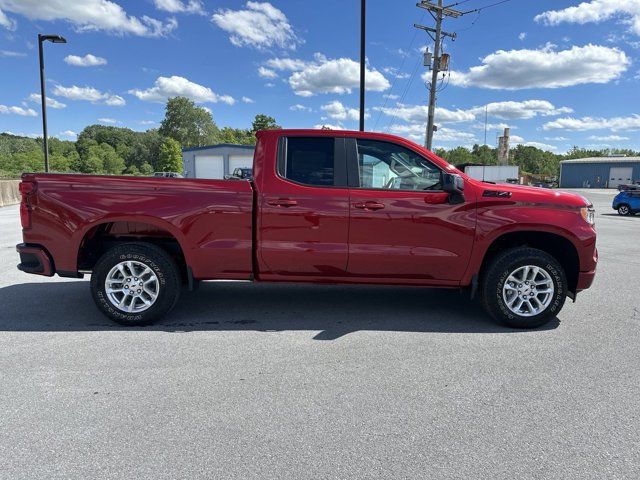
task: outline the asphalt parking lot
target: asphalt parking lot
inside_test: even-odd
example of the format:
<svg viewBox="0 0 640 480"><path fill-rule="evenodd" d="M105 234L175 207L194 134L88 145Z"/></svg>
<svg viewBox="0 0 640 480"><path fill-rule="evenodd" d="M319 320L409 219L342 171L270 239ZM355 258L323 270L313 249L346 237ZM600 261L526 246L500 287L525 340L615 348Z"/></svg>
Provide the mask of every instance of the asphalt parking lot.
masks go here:
<svg viewBox="0 0 640 480"><path fill-rule="evenodd" d="M594 286L565 307L556 322L536 331L517 331L495 325L478 306L457 292L408 288L272 285L206 283L195 293L185 293L170 319L153 327L128 329L112 325L93 305L86 280L44 279L17 272L15 246L21 239L17 206L0 208L0 478L123 478L236 478L241 479L392 478L583 479L640 478L640 216L622 219L610 207L614 192L583 191L596 205L600 262Z"/></svg>

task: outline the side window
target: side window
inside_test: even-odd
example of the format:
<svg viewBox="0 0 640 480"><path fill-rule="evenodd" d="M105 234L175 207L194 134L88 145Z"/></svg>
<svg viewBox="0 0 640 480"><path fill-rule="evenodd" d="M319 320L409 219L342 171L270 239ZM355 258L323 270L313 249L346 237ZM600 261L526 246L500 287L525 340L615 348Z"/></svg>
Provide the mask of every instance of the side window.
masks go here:
<svg viewBox="0 0 640 480"><path fill-rule="evenodd" d="M286 141L286 152L282 162L279 166L279 174L285 178L298 183L315 186L335 186L335 139L325 137L289 137Z"/></svg>
<svg viewBox="0 0 640 480"><path fill-rule="evenodd" d="M442 174L441 170L423 157L412 151L401 146L388 142L357 139L358 162L360 181L360 188L379 189L411 190L415 191L426 190L438 190L442 188L441 178Z"/></svg>

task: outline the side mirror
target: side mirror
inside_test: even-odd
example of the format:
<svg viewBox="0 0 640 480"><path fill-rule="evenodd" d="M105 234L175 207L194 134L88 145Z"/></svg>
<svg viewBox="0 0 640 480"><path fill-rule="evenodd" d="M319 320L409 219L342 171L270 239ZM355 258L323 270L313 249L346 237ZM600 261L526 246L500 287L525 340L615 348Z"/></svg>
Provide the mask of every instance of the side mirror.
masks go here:
<svg viewBox="0 0 640 480"><path fill-rule="evenodd" d="M444 173L443 176L443 191L449 194L449 204L457 204L464 203L465 199L464 194L464 180L460 175L456 174Z"/></svg>

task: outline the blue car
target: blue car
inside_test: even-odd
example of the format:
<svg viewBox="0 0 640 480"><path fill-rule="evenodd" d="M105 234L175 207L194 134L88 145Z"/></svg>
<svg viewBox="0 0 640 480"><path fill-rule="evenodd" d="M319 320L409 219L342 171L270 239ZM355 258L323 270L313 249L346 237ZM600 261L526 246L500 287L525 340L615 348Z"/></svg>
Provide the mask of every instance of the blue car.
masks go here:
<svg viewBox="0 0 640 480"><path fill-rule="evenodd" d="M618 211L618 214L624 216L632 215L640 212L640 191L636 190L627 190L619 193L613 200L612 208Z"/></svg>

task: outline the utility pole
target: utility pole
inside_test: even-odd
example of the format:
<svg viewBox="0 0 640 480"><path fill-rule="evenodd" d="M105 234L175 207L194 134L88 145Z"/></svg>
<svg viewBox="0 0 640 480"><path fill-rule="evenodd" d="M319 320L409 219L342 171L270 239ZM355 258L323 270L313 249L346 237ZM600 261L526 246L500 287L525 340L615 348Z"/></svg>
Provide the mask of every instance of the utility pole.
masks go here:
<svg viewBox="0 0 640 480"><path fill-rule="evenodd" d="M366 78L365 80L366 70L365 66L366 60L365 56L366 52L366 0L361 0L361 27L360 50L360 100L359 123L359 130L364 132L365 126L365 92Z"/></svg>
<svg viewBox="0 0 640 480"><path fill-rule="evenodd" d="M443 6L443 0L438 0L438 4L436 5L427 0L422 0L416 6L428 10L436 22L436 29L420 25L414 24L414 27L425 30L434 41L434 48L432 72L432 79L430 85L430 90L428 112L428 121L425 134L425 145L428 150L432 149L433 134L438 75L441 70L441 59L440 50L442 37L449 37L454 41L456 37L456 33L450 33L442 30L443 17L449 17L458 18L465 13Z"/></svg>

